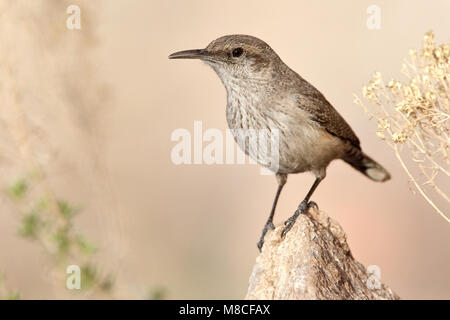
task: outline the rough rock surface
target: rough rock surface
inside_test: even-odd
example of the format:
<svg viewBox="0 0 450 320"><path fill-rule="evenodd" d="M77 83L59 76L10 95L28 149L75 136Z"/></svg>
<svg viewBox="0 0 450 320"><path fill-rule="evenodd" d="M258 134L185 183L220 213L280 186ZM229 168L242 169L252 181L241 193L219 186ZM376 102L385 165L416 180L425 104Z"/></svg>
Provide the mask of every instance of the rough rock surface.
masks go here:
<svg viewBox="0 0 450 320"><path fill-rule="evenodd" d="M258 256L250 278L248 292L245 299L386 299L400 299L388 286L381 283L376 274L368 272L364 266L353 258L346 240L346 236L340 225L328 217L324 212L311 208L307 214L301 214L292 228L283 240L279 237L284 226L280 226L267 234L262 253Z"/></svg>

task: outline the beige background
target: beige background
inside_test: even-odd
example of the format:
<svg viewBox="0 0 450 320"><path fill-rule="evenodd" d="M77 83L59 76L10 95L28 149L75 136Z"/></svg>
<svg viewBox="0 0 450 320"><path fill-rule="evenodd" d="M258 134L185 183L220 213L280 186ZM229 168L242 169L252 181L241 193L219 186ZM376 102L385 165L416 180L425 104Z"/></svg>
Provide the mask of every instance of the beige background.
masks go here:
<svg viewBox="0 0 450 320"><path fill-rule="evenodd" d="M438 43L449 40L450 21L446 15L450 8L449 1L169 1L115 0L82 2L82 30L74 31L65 30L65 7L72 2L38 0L31 7L24 1L22 7L2 8L2 14L18 13L2 24L9 24L11 55L8 63L17 63L23 75L19 81L24 91L35 89L37 95L29 94L24 106L43 118L49 142L59 153L47 168L55 193L86 208L76 221L77 227L96 240L100 248L99 258L102 264L116 273L119 297L142 298L153 288L164 287L168 298L239 299L245 295L248 278L257 253L256 243L268 214L276 188L275 177L260 175L257 165L173 165L169 155L175 143L169 139L174 129L185 128L192 132L194 120L202 120L204 129L213 128L225 129L225 90L215 73L199 61L168 61L167 56L174 51L203 47L219 36L235 33L254 35L268 42L288 65L321 90L356 131L365 151L392 171L393 180L385 184L374 183L338 160L329 167L327 177L313 197L320 207L344 226L354 256L364 264L380 266L382 281L387 283L403 298L450 298L450 227L420 197L409 190L408 180L387 145L375 136L375 126L353 102L353 93L358 93L374 71L380 71L387 77L400 77L400 65L409 48L420 47L423 33L434 29ZM9 286L18 289L24 298L72 297L58 291L46 276L47 258L37 246L16 236L17 220L7 200L2 200L0 219L0 267L7 276ZM291 215L313 181L312 174L291 175L280 200L275 220L278 224ZM52 110L45 101L60 94L58 78L45 72L50 67L75 71L64 76L75 93L63 96L76 112L69 113L57 102ZM366 26L366 9L372 3L381 7L381 30L369 30ZM2 188L22 172L17 162L2 164ZM86 97L94 81L104 87L106 101ZM43 38L30 44L26 41L28 14L33 17L35 34ZM73 42L88 35L91 42L71 47ZM58 36L58 47L47 44ZM45 33L53 28L60 31L57 35ZM91 130L83 129L84 122L89 122ZM55 67L53 56L62 64ZM79 70L89 64L89 71Z"/></svg>

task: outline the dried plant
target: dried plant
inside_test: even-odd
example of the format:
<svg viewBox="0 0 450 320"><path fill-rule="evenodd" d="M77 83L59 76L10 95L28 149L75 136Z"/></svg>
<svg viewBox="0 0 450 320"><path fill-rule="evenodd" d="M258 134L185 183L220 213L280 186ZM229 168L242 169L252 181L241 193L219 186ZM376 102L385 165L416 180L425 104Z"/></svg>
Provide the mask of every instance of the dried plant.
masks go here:
<svg viewBox="0 0 450 320"><path fill-rule="evenodd" d="M450 223L450 218L444 214L444 209L438 205L441 198L447 205L450 199L444 188L444 183L448 183L449 171L449 137L450 133L449 122L450 113L449 96L450 77L449 73L450 47L448 43L437 45L434 40L434 35L431 31L425 34L422 50L410 50L409 59L405 59L402 65L402 74L406 77L406 81L391 80L386 83L379 72L375 73L369 84L363 87L362 93L368 103L364 103L355 94L355 102L363 108L370 118L376 119L378 126L376 134L388 144L394 151L397 158L413 184L418 191L426 200L446 221Z"/></svg>
<svg viewBox="0 0 450 320"><path fill-rule="evenodd" d="M94 210L89 207L85 210L88 214L93 212L109 232L107 236L114 250L122 240L113 225L118 224L115 198L110 187L108 171L102 157L100 115L108 105L102 85L96 76L91 59L97 38L89 25L94 20L88 16L99 6L87 0L77 2L81 6L86 29L81 32L67 30L65 23L67 2L55 0L43 2L16 1L0 2L0 42L3 49L0 54L0 71L2 75L0 119L0 189L7 192L0 192L1 210L20 220L18 235L34 242L47 257L43 274L48 275L58 297L63 297L70 293L65 289L66 268L68 264L76 263L81 267L83 296L96 297L109 297L112 286L111 275L102 271L104 263L94 254L96 247L75 227L74 218L78 210L68 202L59 198L60 191L55 187L55 181L60 180L72 181L75 165L69 160L78 155L72 149L88 157L88 161L78 179L92 180L96 188L89 193L98 203ZM14 292L3 289L0 282L0 297L15 298ZM108 269L116 274L117 267L109 265Z"/></svg>

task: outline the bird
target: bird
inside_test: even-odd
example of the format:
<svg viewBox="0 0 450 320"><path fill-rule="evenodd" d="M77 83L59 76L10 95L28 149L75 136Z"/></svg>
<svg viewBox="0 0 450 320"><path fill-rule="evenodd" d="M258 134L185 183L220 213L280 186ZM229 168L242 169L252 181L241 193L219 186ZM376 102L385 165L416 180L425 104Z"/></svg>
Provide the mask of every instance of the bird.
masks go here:
<svg viewBox="0 0 450 320"><path fill-rule="evenodd" d="M317 204L310 200L317 187L326 176L326 169L332 160L341 159L373 181L382 182L390 179L390 173L382 166L363 152L359 139L350 126L320 91L284 63L276 52L264 41L250 35L234 34L220 37L212 42L203 49L183 50L169 55L169 59L199 59L211 67L216 72L224 86L227 94L226 117L228 125L238 145L244 152L261 165L269 168L275 174L278 185L269 216L263 228L257 247L261 252L266 233L275 228L273 221L278 200L289 174L311 172L316 176L313 184L293 215L285 221L281 235L282 239L292 227L298 216ZM242 133L248 130L263 130L277 135L278 163L274 170L267 158L267 152L263 154L252 147L252 143L243 143Z"/></svg>

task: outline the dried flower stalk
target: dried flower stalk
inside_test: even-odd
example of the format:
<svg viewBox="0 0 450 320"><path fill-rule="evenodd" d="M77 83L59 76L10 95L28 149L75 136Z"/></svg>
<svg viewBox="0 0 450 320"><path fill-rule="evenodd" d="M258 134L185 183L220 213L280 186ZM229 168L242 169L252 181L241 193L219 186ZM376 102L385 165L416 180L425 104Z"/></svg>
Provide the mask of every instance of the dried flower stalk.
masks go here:
<svg viewBox="0 0 450 320"><path fill-rule="evenodd" d="M450 44L446 43L437 45L434 40L434 35L432 31L425 34L422 50L410 50L408 59L404 59L401 72L406 77L406 81L391 80L385 83L382 78L380 73L376 72L368 85L363 87L362 94L368 103L364 103L355 95L355 103L361 106L369 117L376 119L378 125L376 134L392 148L401 165L418 191L433 208L437 212L449 223L450 219L437 204L435 197L440 197L448 204L449 196L443 189L443 182L448 183L449 171L449 137L450 133L449 122L450 114L449 95L450 77L449 72L450 50ZM408 157L412 157L412 161L407 161Z"/></svg>

